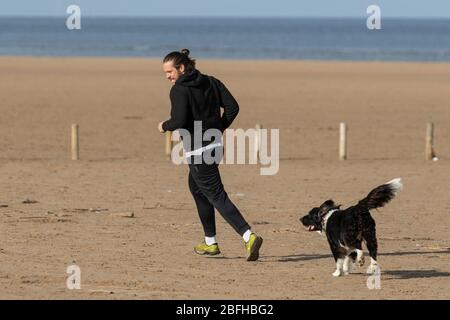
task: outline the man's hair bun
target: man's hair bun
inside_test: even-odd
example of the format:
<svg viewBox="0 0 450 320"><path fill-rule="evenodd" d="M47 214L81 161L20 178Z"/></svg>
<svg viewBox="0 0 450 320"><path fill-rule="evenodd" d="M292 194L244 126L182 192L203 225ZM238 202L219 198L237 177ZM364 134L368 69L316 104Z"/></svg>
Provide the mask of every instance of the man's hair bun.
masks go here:
<svg viewBox="0 0 450 320"><path fill-rule="evenodd" d="M189 56L190 52L189 49L185 49L187 48L180 50L181 53L187 56Z"/></svg>

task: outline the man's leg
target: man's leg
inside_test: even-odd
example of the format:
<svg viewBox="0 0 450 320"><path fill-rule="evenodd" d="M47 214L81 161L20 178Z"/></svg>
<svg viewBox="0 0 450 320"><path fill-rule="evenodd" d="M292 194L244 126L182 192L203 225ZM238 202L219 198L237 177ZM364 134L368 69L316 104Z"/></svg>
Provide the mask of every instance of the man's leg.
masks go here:
<svg viewBox="0 0 450 320"><path fill-rule="evenodd" d="M217 164L198 164L196 165L191 165L191 176L199 190L219 212L223 217L233 228L236 232L243 236L246 231L250 229L250 227L240 212L230 199L224 189L221 179Z"/></svg>
<svg viewBox="0 0 450 320"><path fill-rule="evenodd" d="M234 230L242 236L245 242L247 254L247 261L256 261L259 257L259 250L264 239L251 232L250 227L234 204L232 203L224 189L220 176L217 163L209 165L205 164L200 164L198 165L190 165L192 177L195 183L202 193L214 206L220 213L228 223L232 226Z"/></svg>
<svg viewBox="0 0 450 320"><path fill-rule="evenodd" d="M194 199L203 228L204 229L205 237L215 237L216 233L215 216L214 207L202 193L198 187L190 172L189 175L189 187Z"/></svg>

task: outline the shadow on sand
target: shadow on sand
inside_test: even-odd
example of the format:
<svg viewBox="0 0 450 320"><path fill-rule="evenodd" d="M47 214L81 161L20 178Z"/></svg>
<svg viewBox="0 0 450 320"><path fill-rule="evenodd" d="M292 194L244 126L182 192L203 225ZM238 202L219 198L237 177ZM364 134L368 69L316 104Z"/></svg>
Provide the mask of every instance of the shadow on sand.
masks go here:
<svg viewBox="0 0 450 320"><path fill-rule="evenodd" d="M382 270L382 274L394 277L391 279L403 279L401 280L408 279L428 278L445 277L449 277L450 273L448 272L442 272L434 270ZM386 279L384 280L388 280L390 279Z"/></svg>
<svg viewBox="0 0 450 320"><path fill-rule="evenodd" d="M288 262L307 261L321 259L331 259L334 257L330 254L299 254L297 255L292 255L277 257L273 257L265 256L265 258L279 258L278 261L281 262ZM379 253L378 256L397 256L412 255L441 254L450 254L450 249L445 250L435 251L406 251Z"/></svg>
<svg viewBox="0 0 450 320"><path fill-rule="evenodd" d="M450 272L445 272L434 270L382 270L382 274L386 276L390 276L387 280L402 279L400 280L411 279L435 278L444 277L450 277ZM331 259L333 258L331 254L303 254L299 255L294 255L278 257L278 262L290 262L307 261L321 259ZM442 254L450 254L450 249L446 250L434 251L416 251L392 252L382 253L378 256L397 256L420 255L426 255L431 254L435 255Z"/></svg>

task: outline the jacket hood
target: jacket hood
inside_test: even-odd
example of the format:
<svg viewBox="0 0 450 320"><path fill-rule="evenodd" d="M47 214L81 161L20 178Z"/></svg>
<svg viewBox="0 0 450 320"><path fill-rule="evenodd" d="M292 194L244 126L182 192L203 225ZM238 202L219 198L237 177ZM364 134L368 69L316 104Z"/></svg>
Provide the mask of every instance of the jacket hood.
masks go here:
<svg viewBox="0 0 450 320"><path fill-rule="evenodd" d="M204 75L203 75L196 69L195 69L189 73L185 73L176 81L176 85L177 84L188 87L201 87L205 80L207 80Z"/></svg>

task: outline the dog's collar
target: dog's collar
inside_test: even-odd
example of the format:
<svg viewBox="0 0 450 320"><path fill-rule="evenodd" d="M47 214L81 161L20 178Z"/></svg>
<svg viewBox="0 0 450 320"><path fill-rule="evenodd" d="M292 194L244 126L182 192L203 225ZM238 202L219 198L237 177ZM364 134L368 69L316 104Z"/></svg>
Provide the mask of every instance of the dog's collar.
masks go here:
<svg viewBox="0 0 450 320"><path fill-rule="evenodd" d="M328 220L334 212L339 211L339 209L331 209L331 210L327 212L324 216L322 220L322 230L325 231L326 231L327 222Z"/></svg>

